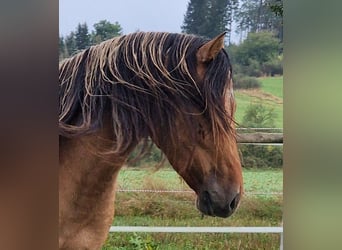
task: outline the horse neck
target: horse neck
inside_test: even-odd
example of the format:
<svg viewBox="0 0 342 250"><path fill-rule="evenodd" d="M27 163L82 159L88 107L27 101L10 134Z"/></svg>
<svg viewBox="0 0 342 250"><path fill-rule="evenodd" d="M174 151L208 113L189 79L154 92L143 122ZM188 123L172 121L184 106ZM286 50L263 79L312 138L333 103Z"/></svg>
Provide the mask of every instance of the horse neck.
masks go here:
<svg viewBox="0 0 342 250"><path fill-rule="evenodd" d="M126 160L127 155L114 153L112 149L113 141L112 131L107 127L92 134L79 136L72 138L67 138L60 136L60 158L59 181L59 207L60 215L59 219L60 237L60 246L68 246L68 249L85 249L85 246L90 249L99 249L108 234L108 229L111 224L114 212L115 188L117 175L121 167ZM94 237L88 237L90 231Z"/></svg>

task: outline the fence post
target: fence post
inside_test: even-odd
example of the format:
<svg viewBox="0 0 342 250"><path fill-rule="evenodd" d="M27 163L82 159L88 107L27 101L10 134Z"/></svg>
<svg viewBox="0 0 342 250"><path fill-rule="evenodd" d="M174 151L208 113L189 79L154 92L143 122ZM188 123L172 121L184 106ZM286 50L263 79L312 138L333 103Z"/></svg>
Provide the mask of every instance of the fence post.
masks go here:
<svg viewBox="0 0 342 250"><path fill-rule="evenodd" d="M281 232L280 235L280 250L283 250L283 232Z"/></svg>

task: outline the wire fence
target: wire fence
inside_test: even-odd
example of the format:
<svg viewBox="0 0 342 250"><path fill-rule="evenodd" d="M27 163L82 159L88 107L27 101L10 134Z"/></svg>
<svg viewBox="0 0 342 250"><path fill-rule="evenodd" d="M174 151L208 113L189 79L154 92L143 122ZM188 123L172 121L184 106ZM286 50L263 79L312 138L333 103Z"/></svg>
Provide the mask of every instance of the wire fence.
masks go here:
<svg viewBox="0 0 342 250"><path fill-rule="evenodd" d="M186 193L195 194L195 192L191 190L163 190L145 189L118 189L117 192L128 192L147 193ZM265 196L272 195L283 195L283 193L281 192L245 192L244 195L267 195Z"/></svg>

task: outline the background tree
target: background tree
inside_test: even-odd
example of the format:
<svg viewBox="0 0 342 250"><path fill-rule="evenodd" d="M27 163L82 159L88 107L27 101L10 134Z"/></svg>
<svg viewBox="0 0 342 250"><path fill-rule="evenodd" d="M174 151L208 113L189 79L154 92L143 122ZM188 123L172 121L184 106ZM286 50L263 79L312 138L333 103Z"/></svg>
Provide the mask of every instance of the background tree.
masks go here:
<svg viewBox="0 0 342 250"><path fill-rule="evenodd" d="M82 50L88 48L90 45L90 36L88 32L88 27L86 23L82 23L84 24L78 24L77 29L76 27L75 38L76 46L78 50Z"/></svg>
<svg viewBox="0 0 342 250"><path fill-rule="evenodd" d="M212 38L225 31L228 32L227 38L230 39L231 26L233 21L233 12L237 9L238 5L238 0L191 0L188 4L187 10L184 19L182 27L182 32L208 37L208 38Z"/></svg>
<svg viewBox="0 0 342 250"><path fill-rule="evenodd" d="M64 42L64 38L63 37L59 37L59 60L60 60L66 57L66 47Z"/></svg>
<svg viewBox="0 0 342 250"><path fill-rule="evenodd" d="M282 15L275 14L274 9L279 10L278 6L282 6L282 1L276 0L240 0L241 4L240 8L236 13L235 18L239 32L247 34L250 32L269 31L275 33L278 38L282 41L283 37L283 28Z"/></svg>
<svg viewBox="0 0 342 250"><path fill-rule="evenodd" d="M281 45L279 39L274 36L272 32L262 31L264 32L253 33L249 33L247 37L241 44L237 45L231 45L228 49L233 63L238 64L235 68L235 73L239 73L244 75L253 76L258 76L270 74L279 74L283 72L277 68L281 67ZM272 67L280 72L279 73L271 71ZM237 69L240 72L236 72Z"/></svg>
<svg viewBox="0 0 342 250"><path fill-rule="evenodd" d="M283 1L281 0L274 0L274 2L269 4L269 6L272 11L273 12L278 16L283 17Z"/></svg>
<svg viewBox="0 0 342 250"><path fill-rule="evenodd" d="M113 24L106 20L102 20L97 23L94 24L94 31L93 31L91 36L92 38L92 44L96 44L98 43L114 37L122 35L122 29L121 25L117 22L116 22Z"/></svg>
<svg viewBox="0 0 342 250"><path fill-rule="evenodd" d="M278 168L282 167L283 161L283 152L282 147L276 146L266 146L268 147L257 145L239 145L239 149L241 153L242 157L242 166L246 168L263 168L267 167L274 168ZM275 119L277 115L273 108L266 106L261 103L251 103L248 107L243 118L242 125L243 127L256 128L271 128L275 127Z"/></svg>
<svg viewBox="0 0 342 250"><path fill-rule="evenodd" d="M59 60L72 56L76 52L87 48L91 45L97 44L113 37L118 36L122 34L122 28L118 22L116 22L113 24L106 20L102 20L95 24L94 25L94 30L90 35L88 31L88 27L86 23L78 24L75 31L70 32L66 37L59 37Z"/></svg>
<svg viewBox="0 0 342 250"><path fill-rule="evenodd" d="M212 38L223 32L227 32L227 36L230 38L231 27L233 19L233 11L237 9L238 5L238 0L211 0L213 1L208 1L210 2L210 6L208 12L208 16L206 17L207 27L207 36L211 38Z"/></svg>
<svg viewBox="0 0 342 250"><path fill-rule="evenodd" d="M76 33L72 32L70 34L66 36L64 42L66 48L67 54L66 52L67 56L66 54L67 57L73 55L77 50L76 42L75 38L75 34Z"/></svg>
<svg viewBox="0 0 342 250"><path fill-rule="evenodd" d="M232 25L234 21L234 17L236 13L238 10L239 4L239 0L231 0L228 2L227 9L227 32L228 30L227 36L228 40L228 44L230 44L231 36L233 29Z"/></svg>
<svg viewBox="0 0 342 250"><path fill-rule="evenodd" d="M259 62L259 63L263 63L273 58L279 54L280 45L278 39L270 32L260 32L256 33L249 33L247 37L240 45L236 55L236 58L239 63L243 65L248 65L248 60L253 59Z"/></svg>
<svg viewBox="0 0 342 250"><path fill-rule="evenodd" d="M255 104L251 103L246 110L243 119L242 123L244 127L255 128L271 128L275 127L275 118L277 117L277 113L274 110L274 108L268 107L264 105L261 103L257 103Z"/></svg>
<svg viewBox="0 0 342 250"><path fill-rule="evenodd" d="M186 13L184 17L183 25L181 27L183 32L190 34L196 34L202 36L206 36L207 28L207 19L209 7L209 0L190 0L188 4Z"/></svg>

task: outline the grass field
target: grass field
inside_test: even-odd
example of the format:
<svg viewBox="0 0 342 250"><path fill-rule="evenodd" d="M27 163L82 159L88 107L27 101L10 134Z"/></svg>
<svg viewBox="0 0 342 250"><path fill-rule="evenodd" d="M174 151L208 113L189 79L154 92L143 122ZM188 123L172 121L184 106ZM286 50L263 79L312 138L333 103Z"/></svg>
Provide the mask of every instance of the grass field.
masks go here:
<svg viewBox="0 0 342 250"><path fill-rule="evenodd" d="M187 185L174 170L169 168L156 171L154 168L148 168L144 170L140 168L127 168L120 171L118 178L118 189L142 189L165 190L192 190ZM282 169L254 170L248 170L244 169L243 173L245 192L282 192L283 187L282 184L282 178L283 174Z"/></svg>
<svg viewBox="0 0 342 250"><path fill-rule="evenodd" d="M279 77L275 77L260 78L258 79L262 82L262 86L260 90L251 90L247 91L243 90L236 90L235 92L236 102L237 104L236 119L239 124L241 124L244 115L247 108L251 103L260 102L269 107L274 108L274 110L277 115L275 122L275 126L278 128L283 128L283 76Z"/></svg>
<svg viewBox="0 0 342 250"><path fill-rule="evenodd" d="M260 79L262 83L262 87L261 89L265 92L270 93L278 97L283 98L283 76L280 76L276 77L270 77L260 78Z"/></svg>
<svg viewBox="0 0 342 250"><path fill-rule="evenodd" d="M282 219L282 195L251 195L250 192L282 192L282 170L244 170L245 195L239 208L234 215L227 219L208 217L203 217L195 207L195 195L191 193L148 193L126 192L117 192L116 205L116 214L113 225L130 226L279 226ZM279 234L239 234L191 233L187 234L171 233L112 233L107 240L103 250L118 249L190 249L279 249ZM156 172L152 169L122 169L118 178L118 189L144 189L167 190L190 190L184 182L180 179L175 171L167 169L162 169Z"/></svg>

